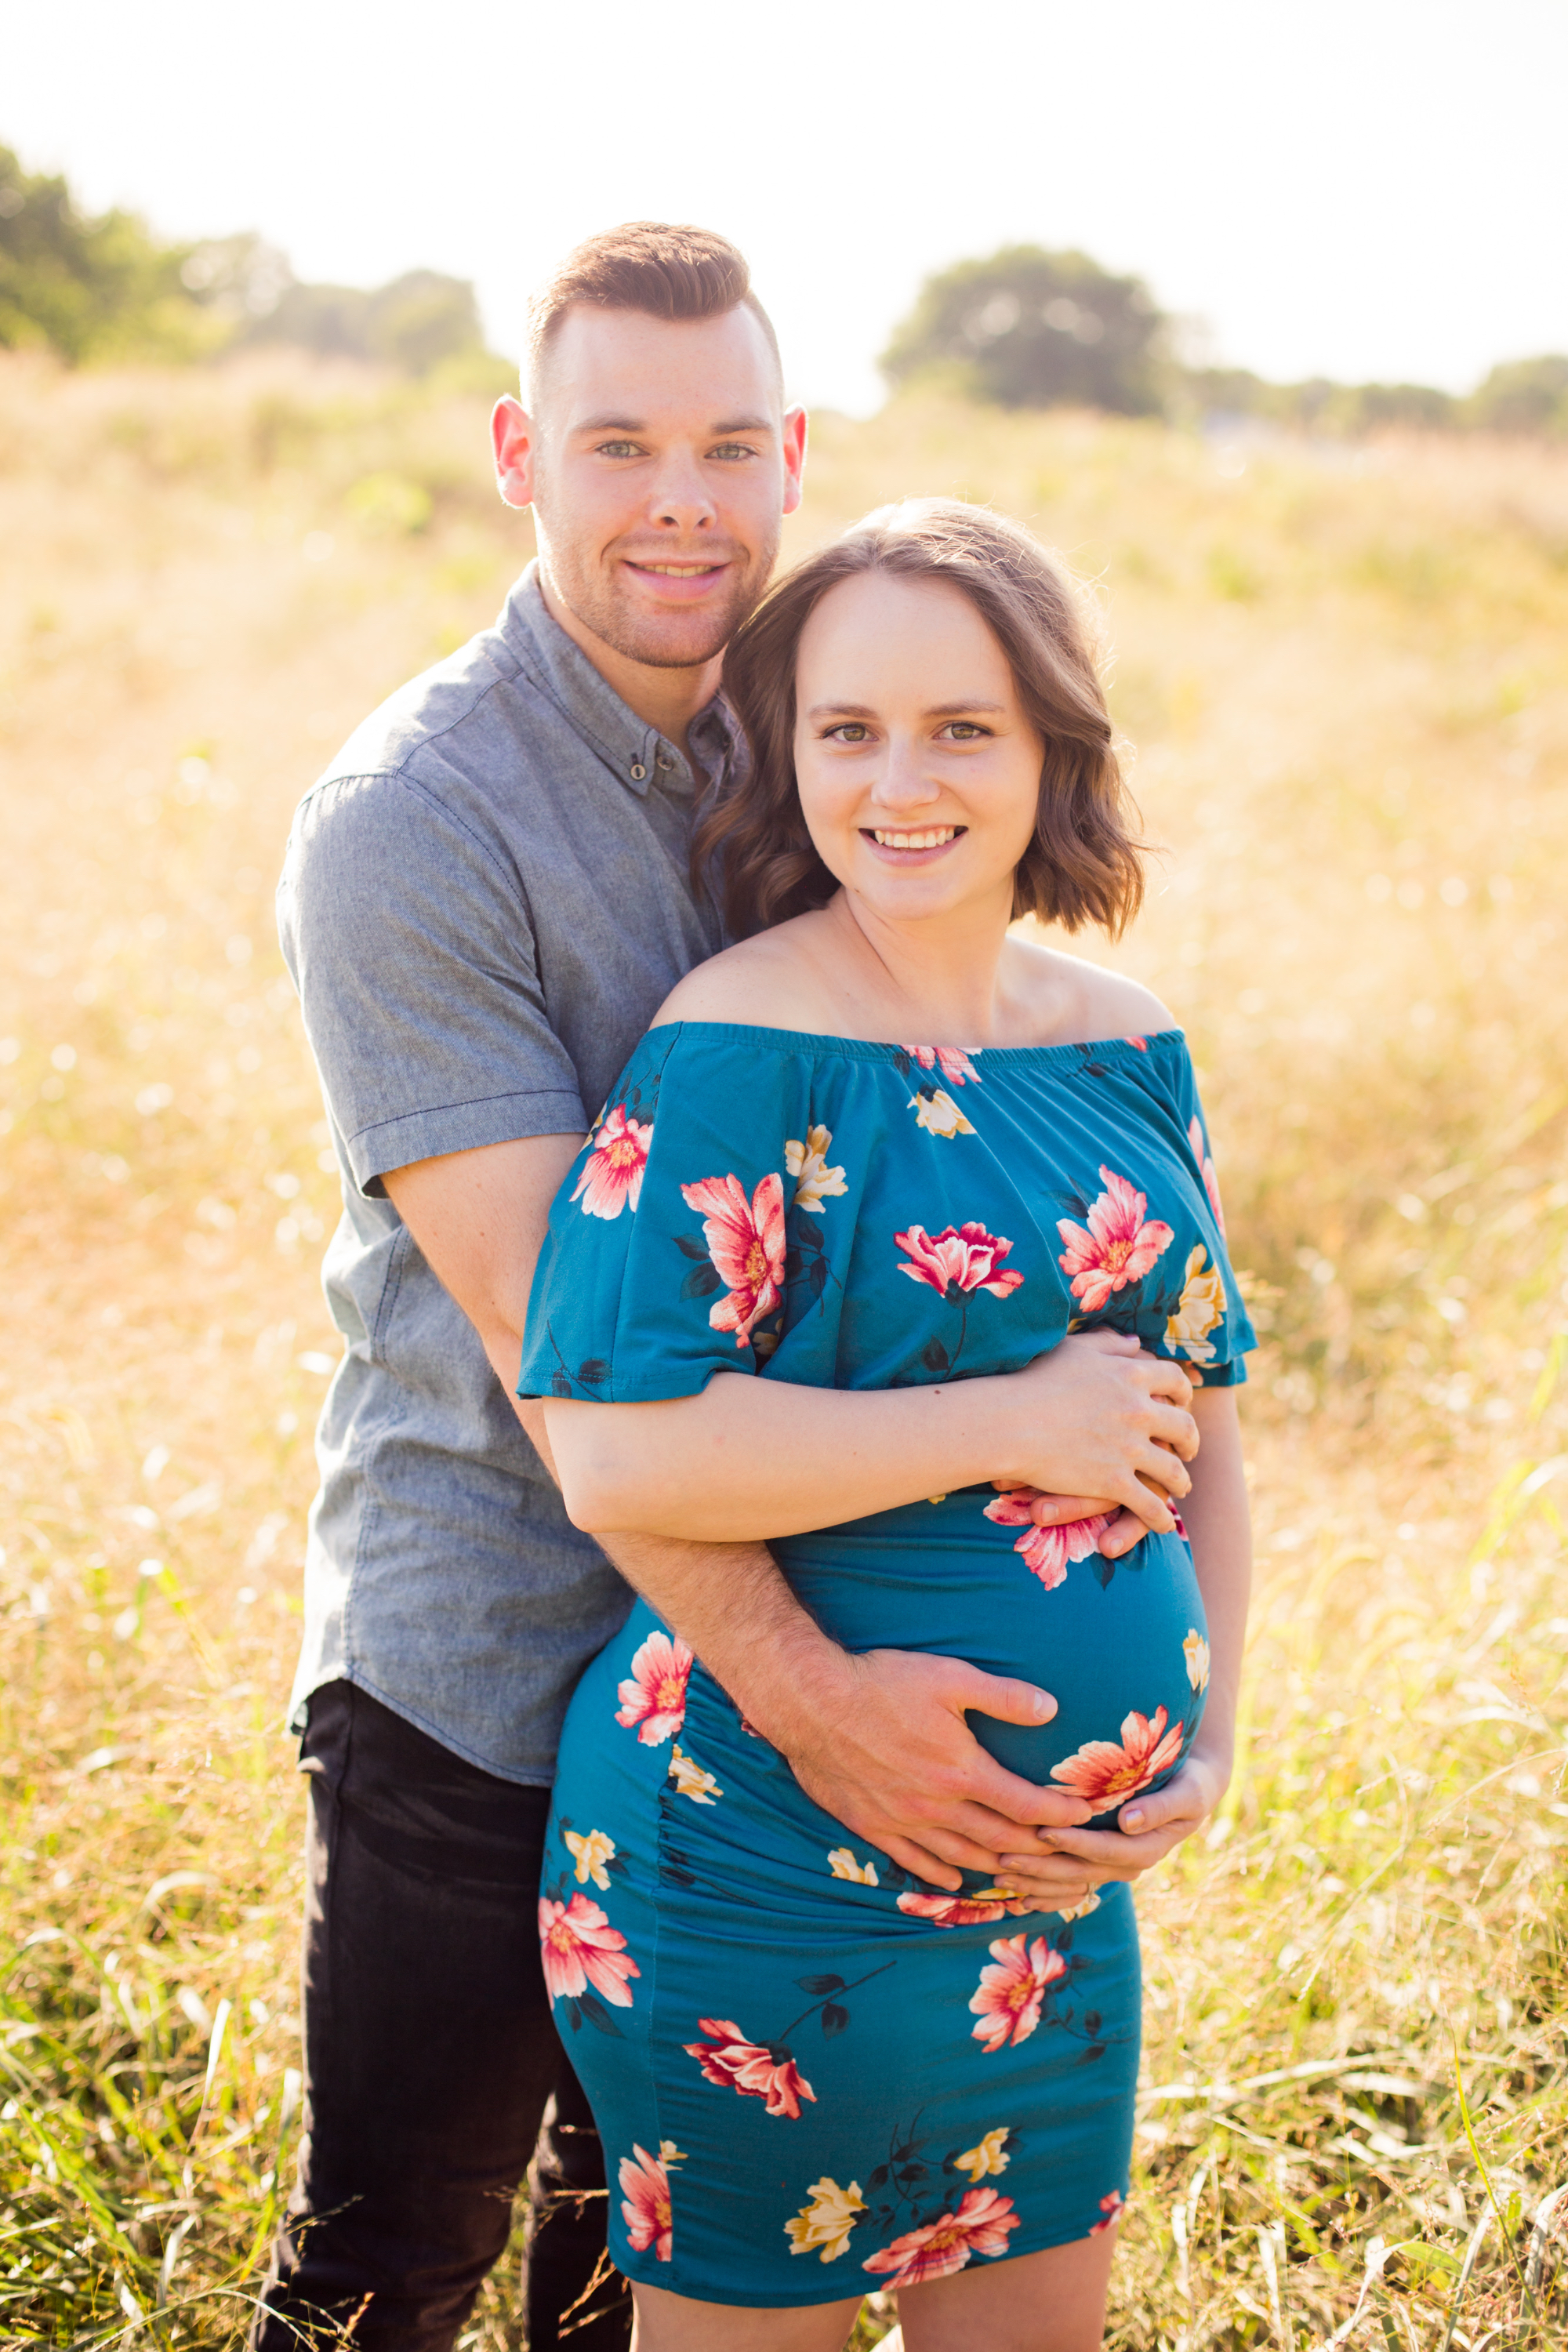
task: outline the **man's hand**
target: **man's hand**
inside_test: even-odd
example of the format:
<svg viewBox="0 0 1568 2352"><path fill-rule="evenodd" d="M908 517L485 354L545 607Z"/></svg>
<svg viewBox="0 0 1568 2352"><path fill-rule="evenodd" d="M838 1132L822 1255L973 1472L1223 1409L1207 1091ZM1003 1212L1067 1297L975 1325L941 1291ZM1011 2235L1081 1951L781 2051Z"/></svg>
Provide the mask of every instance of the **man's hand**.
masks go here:
<svg viewBox="0 0 1568 2352"><path fill-rule="evenodd" d="M1036 1727L1057 1714L1056 1701L1026 1682L1001 1679L951 1657L883 1650L852 1656L838 1651L839 1669L814 1676L816 1686L785 1722L757 1725L781 1748L807 1795L851 1832L915 1875L952 1893L962 1886L961 1867L996 1875L1000 1853L1023 1843L1018 1828L1026 1823L1056 1835L1091 1818L1090 1806L1062 1790L1037 1786L1008 1772L982 1748L964 1718L967 1710ZM1039 1851L1020 1864L1019 1890L1039 1874L1043 1857Z"/></svg>
<svg viewBox="0 0 1568 2352"><path fill-rule="evenodd" d="M1030 1885L1087 1889L1111 1881L1135 1882L1204 1823L1220 1803L1229 1781L1229 1766L1195 1747L1163 1790L1135 1799L1121 1808L1116 1828L1106 1832L1070 1827L1047 1832L1051 1854L1010 1853L1003 1857L998 1876L1008 1884L1015 1883L1014 1873L1027 1874Z"/></svg>

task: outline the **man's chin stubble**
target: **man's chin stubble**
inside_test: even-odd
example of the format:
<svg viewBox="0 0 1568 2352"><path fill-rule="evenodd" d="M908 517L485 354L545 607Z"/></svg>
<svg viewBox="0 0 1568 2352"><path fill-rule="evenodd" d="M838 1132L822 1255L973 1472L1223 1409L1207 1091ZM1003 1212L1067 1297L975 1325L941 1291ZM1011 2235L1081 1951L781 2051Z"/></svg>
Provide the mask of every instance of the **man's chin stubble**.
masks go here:
<svg viewBox="0 0 1568 2352"><path fill-rule="evenodd" d="M696 669L706 666L722 653L731 638L761 600L767 573L732 591L722 611L701 616L706 624L700 635L682 643L672 641L672 634L618 599L597 598L573 605L579 617L621 657L655 669Z"/></svg>

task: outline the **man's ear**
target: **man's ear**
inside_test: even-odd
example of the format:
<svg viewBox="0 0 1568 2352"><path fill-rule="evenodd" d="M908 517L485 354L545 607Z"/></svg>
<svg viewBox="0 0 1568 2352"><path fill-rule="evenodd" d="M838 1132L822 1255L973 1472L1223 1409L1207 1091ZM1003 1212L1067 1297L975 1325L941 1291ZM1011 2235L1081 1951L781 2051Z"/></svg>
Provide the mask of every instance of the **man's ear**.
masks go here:
<svg viewBox="0 0 1568 2352"><path fill-rule="evenodd" d="M537 435L534 424L517 398L506 394L498 400L491 417L491 437L498 489L502 499L512 508L526 509L534 501L537 467Z"/></svg>
<svg viewBox="0 0 1568 2352"><path fill-rule="evenodd" d="M787 412L784 419L783 438L784 474L783 513L791 514L800 507L803 496L803 477L807 438L807 415L804 407L797 406Z"/></svg>

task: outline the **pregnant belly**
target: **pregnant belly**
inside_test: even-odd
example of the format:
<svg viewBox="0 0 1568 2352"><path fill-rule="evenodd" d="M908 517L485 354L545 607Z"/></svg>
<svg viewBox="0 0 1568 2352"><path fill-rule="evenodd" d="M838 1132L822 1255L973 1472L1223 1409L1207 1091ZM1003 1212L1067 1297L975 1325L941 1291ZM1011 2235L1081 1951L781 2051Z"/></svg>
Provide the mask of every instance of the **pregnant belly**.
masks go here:
<svg viewBox="0 0 1568 2352"><path fill-rule="evenodd" d="M1198 1726L1207 1681L1206 1624L1189 1547L1175 1536L1151 1536L1114 1565L1094 1555L1073 1561L1052 1541L1016 1549L1027 1531L995 1525L984 1516L990 1490L973 1490L831 1529L774 1542L772 1547L795 1591L829 1633L853 1652L885 1647L954 1655L993 1674L1035 1684L1057 1699L1058 1715L1039 1729L1016 1727L974 1713L969 1720L979 1741L1006 1768L1034 1780L1073 1788L1106 1815L1134 1793L1166 1780Z"/></svg>

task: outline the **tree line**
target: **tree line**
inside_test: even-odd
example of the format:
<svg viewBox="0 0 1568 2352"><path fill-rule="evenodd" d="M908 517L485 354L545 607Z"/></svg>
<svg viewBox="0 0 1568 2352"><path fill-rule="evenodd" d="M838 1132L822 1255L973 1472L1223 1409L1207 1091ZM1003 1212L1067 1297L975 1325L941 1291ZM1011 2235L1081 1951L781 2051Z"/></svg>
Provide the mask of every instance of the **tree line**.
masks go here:
<svg viewBox="0 0 1568 2352"><path fill-rule="evenodd" d="M1500 365L1467 397L1413 383L1341 384L1325 378L1279 385L1244 369L1184 366L1176 353L1174 322L1162 312L1141 278L1111 274L1084 254L1019 244L929 277L880 362L895 387L921 381L942 384L966 397L1014 408L1083 405L1131 415L1237 415L1348 438L1394 425L1568 436L1568 355L1546 355Z"/></svg>
<svg viewBox="0 0 1568 2352"><path fill-rule="evenodd" d="M491 376L503 365L487 352L472 285L437 271L415 269L375 290L300 282L283 254L253 233L184 245L161 244L137 215L118 209L90 216L77 204L64 177L27 173L11 150L0 146L0 348L45 350L70 365L137 361L180 362L211 358L242 347L283 343L333 356L380 362L414 377L437 370Z"/></svg>
<svg viewBox="0 0 1568 2352"><path fill-rule="evenodd" d="M891 386L931 382L970 399L1016 409L1079 405L1128 415L1243 416L1346 438L1396 425L1568 436L1568 355L1547 355L1500 364L1467 397L1413 383L1271 383L1245 369L1184 365L1173 326L1139 277L1110 273L1084 254L1016 244L930 276L880 361ZM0 348L42 348L71 365L130 361L189 362L258 345L288 343L324 356L367 360L419 378L437 371L498 390L507 365L487 352L472 284L433 270L414 270L374 290L299 281L283 254L253 233L173 247L160 243L138 215L119 209L90 216L76 204L64 177L27 173L12 150L0 146Z"/></svg>

